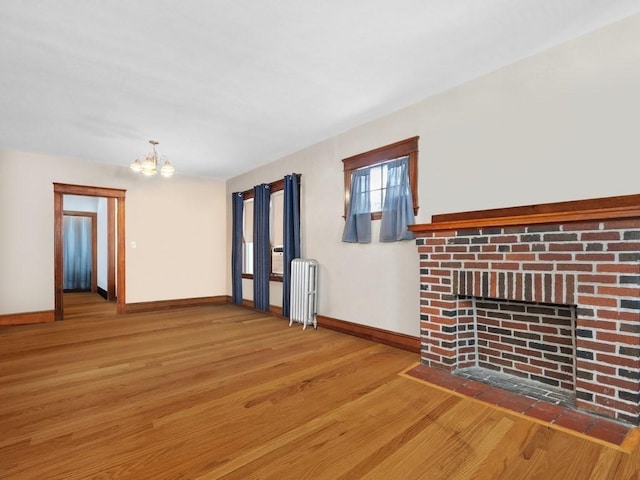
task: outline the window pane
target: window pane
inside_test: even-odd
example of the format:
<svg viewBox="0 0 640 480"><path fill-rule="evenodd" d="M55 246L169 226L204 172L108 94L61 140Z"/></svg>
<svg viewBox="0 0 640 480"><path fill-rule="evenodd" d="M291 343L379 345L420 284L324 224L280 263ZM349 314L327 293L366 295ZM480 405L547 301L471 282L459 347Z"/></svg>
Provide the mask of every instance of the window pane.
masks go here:
<svg viewBox="0 0 640 480"><path fill-rule="evenodd" d="M270 214L271 216L271 227L272 229L270 233L272 241L272 249L271 253L272 257L271 266L271 273L282 275L283 273L283 253L282 249L283 245L284 213L284 190L280 190L272 193L271 198Z"/></svg>
<svg viewBox="0 0 640 480"><path fill-rule="evenodd" d="M370 190L368 194L370 199L372 213L381 212L385 196L387 177L387 164L383 164L379 165L375 165L369 168L370 172Z"/></svg>
<svg viewBox="0 0 640 480"><path fill-rule="evenodd" d="M249 199L244 202L244 216L243 235L244 241L253 242L253 231L254 203L253 199Z"/></svg>
<svg viewBox="0 0 640 480"><path fill-rule="evenodd" d="M253 274L253 242L244 243L243 252L243 273Z"/></svg>
<svg viewBox="0 0 640 480"><path fill-rule="evenodd" d="M249 199L244 202L243 240L243 273L253 274L253 229L254 207L254 203L253 199Z"/></svg>
<svg viewBox="0 0 640 480"><path fill-rule="evenodd" d="M355 204L354 211L356 213L366 213L366 200L370 195L369 191L364 191L352 200L356 202Z"/></svg>
<svg viewBox="0 0 640 480"><path fill-rule="evenodd" d="M271 207L270 211L271 217L271 236L273 245L275 246L283 244L284 200L284 190L273 192L271 198Z"/></svg>
<svg viewBox="0 0 640 480"><path fill-rule="evenodd" d="M374 212L378 212L382 210L382 190L376 190L370 192L371 207L371 211Z"/></svg>
<svg viewBox="0 0 640 480"><path fill-rule="evenodd" d="M379 190L382 186L382 170L380 166L375 166L370 168L370 190Z"/></svg>

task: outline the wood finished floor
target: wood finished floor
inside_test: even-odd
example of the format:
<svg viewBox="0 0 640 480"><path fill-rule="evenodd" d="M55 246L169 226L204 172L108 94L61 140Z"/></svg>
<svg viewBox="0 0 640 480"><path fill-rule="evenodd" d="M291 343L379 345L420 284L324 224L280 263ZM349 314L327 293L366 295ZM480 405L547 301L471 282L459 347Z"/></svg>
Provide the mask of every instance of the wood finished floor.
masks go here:
<svg viewBox="0 0 640 480"><path fill-rule="evenodd" d="M415 354L324 329L304 331L279 319L234 306L184 308L157 313L116 316L114 307L83 293L65 297L67 321L29 326L0 327L0 480L96 479L382 479L453 479L638 480L638 451L628 454L452 394L398 375L419 360Z"/></svg>

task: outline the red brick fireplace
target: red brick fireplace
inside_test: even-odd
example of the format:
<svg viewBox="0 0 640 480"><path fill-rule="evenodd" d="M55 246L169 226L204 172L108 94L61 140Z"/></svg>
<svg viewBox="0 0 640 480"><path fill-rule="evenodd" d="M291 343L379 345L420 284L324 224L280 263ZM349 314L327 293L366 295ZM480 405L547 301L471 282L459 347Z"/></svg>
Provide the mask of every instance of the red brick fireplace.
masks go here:
<svg viewBox="0 0 640 480"><path fill-rule="evenodd" d="M624 196L433 216L432 223L410 227L416 236L420 259L421 297L421 360L423 364L453 372L469 367L481 367L572 391L577 409L640 425L640 195Z"/></svg>

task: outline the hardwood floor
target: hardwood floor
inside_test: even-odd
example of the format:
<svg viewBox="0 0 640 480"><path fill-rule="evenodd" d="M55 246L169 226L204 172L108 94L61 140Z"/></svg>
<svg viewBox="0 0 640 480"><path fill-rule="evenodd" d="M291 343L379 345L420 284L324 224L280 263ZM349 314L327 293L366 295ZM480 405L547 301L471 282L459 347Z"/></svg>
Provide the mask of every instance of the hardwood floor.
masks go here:
<svg viewBox="0 0 640 480"><path fill-rule="evenodd" d="M629 454L448 393L398 375L418 361L417 355L321 328L307 331L276 318L234 306L196 307L122 316L107 312L108 303L86 305L75 310L68 301L68 321L26 326L0 327L0 479L98 479L386 479L523 479L568 480L639 479L638 451Z"/></svg>
<svg viewBox="0 0 640 480"><path fill-rule="evenodd" d="M104 317L115 316L117 312L117 304L114 302L108 302L102 297L95 293L86 293L64 293L63 298L63 314L64 320L81 319L89 319L94 320L100 317Z"/></svg>

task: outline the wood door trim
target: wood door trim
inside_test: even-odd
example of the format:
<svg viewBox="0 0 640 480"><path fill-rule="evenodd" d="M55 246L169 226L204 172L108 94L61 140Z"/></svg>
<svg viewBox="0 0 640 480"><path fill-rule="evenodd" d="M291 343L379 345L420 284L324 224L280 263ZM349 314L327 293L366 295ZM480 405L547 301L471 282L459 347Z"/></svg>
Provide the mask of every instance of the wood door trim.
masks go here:
<svg viewBox="0 0 640 480"><path fill-rule="evenodd" d="M63 251L62 228L63 218L63 194L55 191L55 184L54 187L54 320L62 320L63 316Z"/></svg>
<svg viewBox="0 0 640 480"><path fill-rule="evenodd" d="M115 260L116 256L115 252L116 240L115 242L116 232L116 224L115 220L116 204L116 198L107 198L107 293L107 301L112 302L116 300L116 265Z"/></svg>
<svg viewBox="0 0 640 480"><path fill-rule="evenodd" d="M63 272L62 241L63 194L102 197L117 200L116 211L117 220L116 229L117 243L116 247L117 251L116 280L118 290L117 299L117 311L120 315L125 313L126 290L125 265L125 196L126 190L120 189L58 183L54 182L54 301L55 305L54 312L55 320L63 320Z"/></svg>

